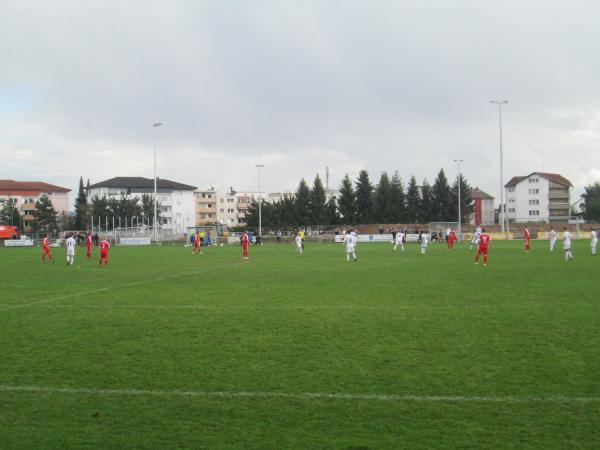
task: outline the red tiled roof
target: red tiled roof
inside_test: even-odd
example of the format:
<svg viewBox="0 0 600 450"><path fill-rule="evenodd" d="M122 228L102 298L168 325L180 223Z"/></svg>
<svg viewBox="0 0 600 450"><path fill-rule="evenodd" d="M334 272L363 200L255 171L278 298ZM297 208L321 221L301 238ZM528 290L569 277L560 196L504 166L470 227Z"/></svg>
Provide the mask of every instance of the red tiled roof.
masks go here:
<svg viewBox="0 0 600 450"><path fill-rule="evenodd" d="M8 194L19 195L27 195L33 192L70 192L71 190L66 188L43 182L16 181L12 180L0 180L0 192Z"/></svg>
<svg viewBox="0 0 600 450"><path fill-rule="evenodd" d="M471 191L471 195L473 199L479 198L481 199L488 200L492 200L495 198L494 197L476 187L477 188L472 189Z"/></svg>
<svg viewBox="0 0 600 450"><path fill-rule="evenodd" d="M568 187L573 187L572 183L566 178L559 174L548 173L540 172L533 172L526 176L516 176L510 179L505 185L506 188L513 187L524 179L528 178L532 175L538 175L549 180Z"/></svg>
<svg viewBox="0 0 600 450"><path fill-rule="evenodd" d="M506 188L510 187L514 187L517 184L523 180L527 178L527 176L516 176L512 178L503 186Z"/></svg>
<svg viewBox="0 0 600 450"><path fill-rule="evenodd" d="M567 179L561 175L559 174L536 172L538 174L543 177L555 182L566 186L573 187L572 183Z"/></svg>

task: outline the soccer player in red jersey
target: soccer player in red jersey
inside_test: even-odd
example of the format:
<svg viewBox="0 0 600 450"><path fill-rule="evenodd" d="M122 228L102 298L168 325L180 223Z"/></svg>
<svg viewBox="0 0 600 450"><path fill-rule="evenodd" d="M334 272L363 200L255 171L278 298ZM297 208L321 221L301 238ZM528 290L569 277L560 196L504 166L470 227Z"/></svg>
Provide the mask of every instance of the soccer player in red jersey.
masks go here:
<svg viewBox="0 0 600 450"><path fill-rule="evenodd" d="M249 244L250 246L249 237L247 231L245 231L242 236L241 239L241 243L243 251L243 256L244 260L249 258L248 254Z"/></svg>
<svg viewBox="0 0 600 450"><path fill-rule="evenodd" d="M108 241L104 239L99 243L100 251L100 258L99 267L103 266L102 265L103 260L106 267L108 263L108 257L110 245Z"/></svg>
<svg viewBox="0 0 600 450"><path fill-rule="evenodd" d="M87 234L86 243L86 251L87 249L86 255L87 259L90 259L92 256L92 252L93 244L91 232Z"/></svg>
<svg viewBox="0 0 600 450"><path fill-rule="evenodd" d="M193 254L197 253L202 254L201 241L200 233L198 232L197 232L194 238L194 241L192 253Z"/></svg>
<svg viewBox="0 0 600 450"><path fill-rule="evenodd" d="M487 266L488 258L488 252L489 244L491 240L490 236L485 232L485 229L482 229L482 233L479 237L479 247L476 256L475 260L475 264L478 264L479 260L480 254L483 254L483 258L484 266Z"/></svg>
<svg viewBox="0 0 600 450"><path fill-rule="evenodd" d="M452 249L457 239L456 233L452 230L449 234L447 243L448 247L448 249Z"/></svg>
<svg viewBox="0 0 600 450"><path fill-rule="evenodd" d="M527 227L525 227L524 232L525 246L525 250L526 252L530 252L530 247L531 235Z"/></svg>
<svg viewBox="0 0 600 450"><path fill-rule="evenodd" d="M52 261L54 262L54 258L52 256L50 248L50 243L49 239L48 234L45 234L43 238L43 245L42 262L45 262L45 258L47 257Z"/></svg>

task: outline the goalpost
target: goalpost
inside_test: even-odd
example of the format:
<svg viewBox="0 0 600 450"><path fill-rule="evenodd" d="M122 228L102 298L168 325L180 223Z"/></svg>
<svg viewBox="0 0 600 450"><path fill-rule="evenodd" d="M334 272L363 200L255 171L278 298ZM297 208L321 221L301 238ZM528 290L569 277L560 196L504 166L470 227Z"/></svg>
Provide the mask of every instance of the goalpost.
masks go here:
<svg viewBox="0 0 600 450"><path fill-rule="evenodd" d="M431 222L428 224L430 236L435 231L439 237L441 232L442 236L442 240L446 238L446 233L449 228L453 230L456 234L459 240L464 240L465 232L458 234L458 228L459 222Z"/></svg>

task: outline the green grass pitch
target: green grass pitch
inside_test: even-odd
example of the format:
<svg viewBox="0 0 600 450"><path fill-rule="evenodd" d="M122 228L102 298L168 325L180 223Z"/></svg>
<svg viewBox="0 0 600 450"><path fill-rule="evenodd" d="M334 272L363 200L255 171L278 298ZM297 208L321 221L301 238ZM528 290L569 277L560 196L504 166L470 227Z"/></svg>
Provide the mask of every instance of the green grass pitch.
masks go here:
<svg viewBox="0 0 600 450"><path fill-rule="evenodd" d="M40 263L40 249L0 248L0 448L274 448L283 449L354 448L600 448L600 256L590 256L589 241L577 241L574 261L564 262L561 246L551 255L546 242L533 242L533 253L524 254L521 242L495 242L489 267L476 266L467 244L461 242L453 252L433 243L427 256L418 255L418 246L409 244L405 253L392 253L390 245L362 243L358 247L359 263L347 263L341 244L307 244L304 256L295 255L293 245L271 245L250 249L250 261L242 261L240 247L208 248L201 257L181 246L112 247L108 269L97 270L97 255L89 262L79 248L74 267L66 266L64 249L53 249L57 263Z"/></svg>

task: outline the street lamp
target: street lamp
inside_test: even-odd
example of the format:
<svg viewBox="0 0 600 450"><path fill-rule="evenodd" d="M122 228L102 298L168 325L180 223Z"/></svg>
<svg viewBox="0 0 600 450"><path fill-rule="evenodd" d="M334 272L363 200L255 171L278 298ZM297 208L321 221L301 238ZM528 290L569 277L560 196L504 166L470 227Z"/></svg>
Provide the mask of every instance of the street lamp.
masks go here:
<svg viewBox="0 0 600 450"><path fill-rule="evenodd" d="M501 218L502 222L501 227L503 234L505 231L505 227L506 213L504 205L504 197L503 174L503 158L502 135L502 105L509 102L506 100L491 100L490 103L498 105L499 123L499 139L500 161L500 192L501 196L500 203Z"/></svg>
<svg viewBox="0 0 600 450"><path fill-rule="evenodd" d="M261 206L262 202L261 191L261 168L265 167L264 166L263 164L258 164L254 166L258 169L258 192L259 198L258 202L259 208L259 236L262 240L262 221Z"/></svg>
<svg viewBox="0 0 600 450"><path fill-rule="evenodd" d="M458 171L458 179L457 183L458 189L458 232L460 235L461 231L462 220L461 209L461 173L460 166L461 162L465 161L461 159L454 160L454 162L457 163Z"/></svg>
<svg viewBox="0 0 600 450"><path fill-rule="evenodd" d="M159 127L166 124L166 122L158 122L153 124L153 137L154 159L154 239L156 244L158 242L157 223L157 151L158 129Z"/></svg>

